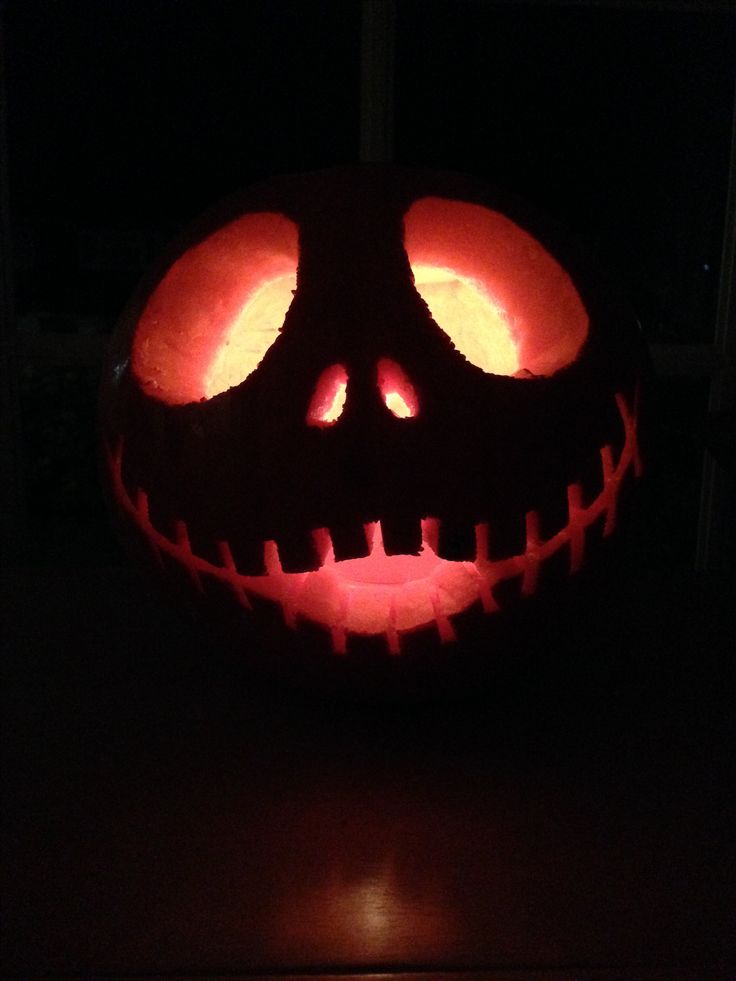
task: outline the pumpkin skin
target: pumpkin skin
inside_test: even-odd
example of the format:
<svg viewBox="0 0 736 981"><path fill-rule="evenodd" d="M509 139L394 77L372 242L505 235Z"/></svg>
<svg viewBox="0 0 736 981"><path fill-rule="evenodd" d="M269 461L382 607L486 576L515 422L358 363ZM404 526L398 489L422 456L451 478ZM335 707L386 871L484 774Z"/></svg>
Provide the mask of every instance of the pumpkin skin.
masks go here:
<svg viewBox="0 0 736 981"><path fill-rule="evenodd" d="M439 684L463 662L493 659L502 638L535 599L582 569L599 542L616 529L622 487L641 471L637 441L637 399L644 355L639 333L629 309L569 241L524 205L459 175L377 167L357 167L267 181L209 214L184 236L141 286L117 329L103 383L101 420L108 492L124 536L157 578L258 662L293 676L372 692L410 689L430 677ZM480 303L498 336L484 355L488 320L472 326Z"/></svg>

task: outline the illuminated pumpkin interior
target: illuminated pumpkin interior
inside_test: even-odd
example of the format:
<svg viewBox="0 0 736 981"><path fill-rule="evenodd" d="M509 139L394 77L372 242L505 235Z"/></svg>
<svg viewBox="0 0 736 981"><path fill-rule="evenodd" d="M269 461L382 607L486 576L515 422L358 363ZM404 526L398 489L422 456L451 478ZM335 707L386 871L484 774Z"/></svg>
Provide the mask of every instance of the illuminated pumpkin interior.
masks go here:
<svg viewBox="0 0 736 981"><path fill-rule="evenodd" d="M319 426L331 426L339 419L342 414L347 395L348 378L346 368L340 364L336 364L324 369L317 382L307 415L307 424Z"/></svg>
<svg viewBox="0 0 736 981"><path fill-rule="evenodd" d="M174 262L149 298L137 325L132 348L132 370L144 390L168 404L176 405L210 398L243 381L255 369L279 333L292 300L298 261L298 230L294 222L279 213L262 212L245 215L213 233Z"/></svg>
<svg viewBox="0 0 736 981"><path fill-rule="evenodd" d="M378 384L384 403L394 416L403 419L416 416L419 411L419 403L414 387L401 366L391 359L383 358L378 361L377 368L377 376Z"/></svg>
<svg viewBox="0 0 736 981"><path fill-rule="evenodd" d="M588 334L588 316L570 277L540 243L504 215L476 204L428 196L414 203L404 217L404 243L418 289L438 326L443 329L459 352L470 362L487 373L509 375L521 372L549 376L575 360Z"/></svg>
<svg viewBox="0 0 736 981"><path fill-rule="evenodd" d="M588 333L588 317L571 279L540 243L506 217L479 205L438 198L424 198L412 204L404 218L404 243L417 287L435 321L466 360L487 373L549 375L575 360ZM265 212L245 215L212 234L174 262L149 299L139 321L133 341L132 366L142 388L171 405L211 398L243 382L257 367L280 332L297 286L298 236L296 224L281 214ZM386 406L400 419L416 415L418 408L413 388L398 365L379 369L379 383ZM307 416L311 424L328 425L337 420L345 400L347 379L342 380L325 405L324 386Z"/></svg>
<svg viewBox="0 0 736 981"><path fill-rule="evenodd" d="M505 312L498 307L485 292L482 284L462 276L450 269L418 264L413 269L416 287L428 306L433 319L447 334L455 347L467 360L487 373L507 375L514 375L520 368L516 344Z"/></svg>
<svg viewBox="0 0 736 981"><path fill-rule="evenodd" d="M243 308L222 338L204 378L204 397L209 398L239 384L257 368L266 352L275 340L280 330L296 289L296 272L277 277L259 286L247 300Z"/></svg>

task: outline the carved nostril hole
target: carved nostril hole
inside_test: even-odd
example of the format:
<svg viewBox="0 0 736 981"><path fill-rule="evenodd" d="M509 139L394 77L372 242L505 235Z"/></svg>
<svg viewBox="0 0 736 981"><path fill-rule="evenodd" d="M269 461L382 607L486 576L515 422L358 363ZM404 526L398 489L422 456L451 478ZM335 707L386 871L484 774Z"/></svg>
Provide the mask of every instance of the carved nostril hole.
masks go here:
<svg viewBox="0 0 736 981"><path fill-rule="evenodd" d="M388 358L380 359L377 366L378 384L383 400L388 409L398 418L408 418L418 415L419 407L418 399L414 387L406 374L399 364Z"/></svg>
<svg viewBox="0 0 736 981"><path fill-rule="evenodd" d="M326 368L319 377L316 384L307 414L306 420L308 424L321 427L327 427L335 424L342 414L346 399L348 379L347 371L344 366L338 363Z"/></svg>

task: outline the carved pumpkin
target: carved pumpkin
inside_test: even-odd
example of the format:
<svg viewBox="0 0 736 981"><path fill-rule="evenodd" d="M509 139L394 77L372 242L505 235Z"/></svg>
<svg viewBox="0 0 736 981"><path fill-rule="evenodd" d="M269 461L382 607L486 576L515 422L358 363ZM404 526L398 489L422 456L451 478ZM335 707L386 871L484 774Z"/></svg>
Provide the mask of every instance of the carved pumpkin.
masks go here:
<svg viewBox="0 0 736 981"><path fill-rule="evenodd" d="M461 658L468 643L493 657L484 629L545 588L545 578L564 579L585 565L592 541L615 530L621 484L638 470L636 403L641 356L639 335L629 313L568 243L525 208L458 176L369 167L278 179L256 187L191 231L134 300L117 333L103 391L103 427L112 500L129 538L143 546L166 581L178 579L193 604L265 657L370 667L389 676L410 651L412 664Z"/></svg>

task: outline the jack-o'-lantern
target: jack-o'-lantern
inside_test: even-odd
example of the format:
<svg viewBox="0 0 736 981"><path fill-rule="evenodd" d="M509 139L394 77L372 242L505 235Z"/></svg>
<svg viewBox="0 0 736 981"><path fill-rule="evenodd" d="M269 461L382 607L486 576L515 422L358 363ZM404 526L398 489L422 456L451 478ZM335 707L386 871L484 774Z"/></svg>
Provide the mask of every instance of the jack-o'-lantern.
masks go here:
<svg viewBox="0 0 736 981"><path fill-rule="evenodd" d="M209 216L184 238L132 303L116 335L103 389L103 428L111 497L127 536L144 546L163 580L178 580L190 602L261 659L278 658L389 678L407 658L413 666L463 659L471 636L475 656L495 656L489 627L545 589L545 578L565 579L585 565L592 540L608 536L616 526L622 484L641 469L637 448L637 391L641 362L640 338L627 308L591 272L583 255L522 206L458 176L382 167L357 167L265 182Z"/></svg>

